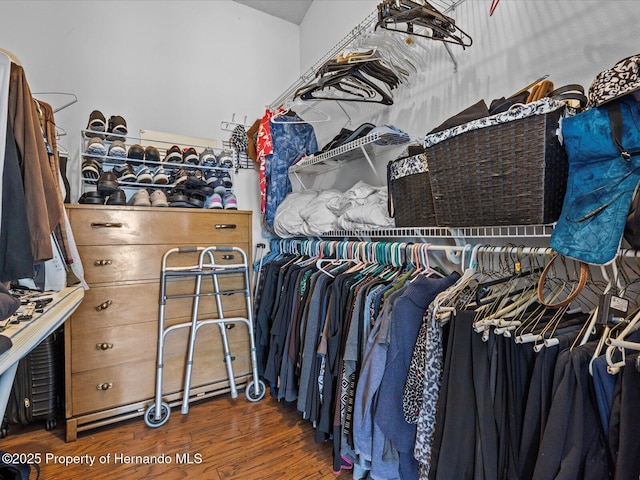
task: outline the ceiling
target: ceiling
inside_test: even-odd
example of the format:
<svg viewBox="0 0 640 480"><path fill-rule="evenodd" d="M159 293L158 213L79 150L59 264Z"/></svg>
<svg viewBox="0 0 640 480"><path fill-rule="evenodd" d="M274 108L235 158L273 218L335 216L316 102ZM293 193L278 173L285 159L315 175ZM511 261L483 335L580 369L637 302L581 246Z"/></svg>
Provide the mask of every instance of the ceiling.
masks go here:
<svg viewBox="0 0 640 480"><path fill-rule="evenodd" d="M299 25L307 12L313 0L233 0L239 3L279 18L292 23Z"/></svg>

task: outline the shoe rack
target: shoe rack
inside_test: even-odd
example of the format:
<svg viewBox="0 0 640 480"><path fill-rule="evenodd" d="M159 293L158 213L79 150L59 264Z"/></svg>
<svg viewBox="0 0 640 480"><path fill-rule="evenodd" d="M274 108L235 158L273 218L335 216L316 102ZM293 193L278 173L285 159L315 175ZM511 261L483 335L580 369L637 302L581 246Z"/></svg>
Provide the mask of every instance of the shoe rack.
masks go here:
<svg viewBox="0 0 640 480"><path fill-rule="evenodd" d="M160 155L160 161L146 160L136 160L137 163L143 163L152 171L159 166L163 167L169 180L166 184L147 183L132 181L119 182L119 186L128 194L133 191L143 188L163 189L167 192L176 187L175 183L171 182L171 175L175 169L186 169L187 173L199 170L204 174L209 170L226 171L235 186L235 175L240 167L238 153L232 148L220 148L207 145L179 144L181 151L187 148L194 148L198 155L206 148L211 148L217 157L224 151L231 152L233 160L233 167L214 167L178 162L164 162L167 152L175 143L166 141L125 135L120 135L109 132L109 136L112 140L106 139L107 133L89 130L81 130L80 150L81 166L79 190L80 194L97 189L97 179L88 177L83 174L82 170L86 160L93 159L101 164L101 172L111 171L115 167L129 161L128 158L108 155L112 142L119 140L123 142L127 152L132 145L139 145L145 148L151 146L155 147ZM87 148L92 137L101 137L106 151L106 155L88 153Z"/></svg>

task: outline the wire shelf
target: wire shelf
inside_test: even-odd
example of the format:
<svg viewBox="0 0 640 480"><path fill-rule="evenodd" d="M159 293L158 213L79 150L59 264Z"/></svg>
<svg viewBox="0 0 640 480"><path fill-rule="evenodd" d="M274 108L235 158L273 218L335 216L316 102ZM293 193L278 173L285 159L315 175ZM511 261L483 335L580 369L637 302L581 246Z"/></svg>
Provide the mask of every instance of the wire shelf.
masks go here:
<svg viewBox="0 0 640 480"><path fill-rule="evenodd" d="M321 237L334 238L410 238L414 237L427 238L438 238L451 239L462 238L466 239L475 238L481 239L500 238L546 238L550 237L555 224L546 224L544 225L527 225L468 227L455 228L447 227L410 227L361 231L357 230L336 230L323 233Z"/></svg>
<svg viewBox="0 0 640 480"><path fill-rule="evenodd" d="M341 163L357 159L363 157L362 150L363 148L369 155L378 153L387 148L408 143L411 139L407 134L387 133L380 133L376 132L323 153L302 158L299 162L293 165L289 169L290 173L306 171L310 172L319 171L327 167L335 166Z"/></svg>

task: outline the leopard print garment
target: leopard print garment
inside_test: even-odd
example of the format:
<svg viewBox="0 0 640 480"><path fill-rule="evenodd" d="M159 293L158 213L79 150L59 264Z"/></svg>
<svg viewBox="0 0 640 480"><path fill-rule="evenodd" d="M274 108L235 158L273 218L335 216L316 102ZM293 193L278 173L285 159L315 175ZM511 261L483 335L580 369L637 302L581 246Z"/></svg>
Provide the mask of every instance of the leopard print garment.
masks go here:
<svg viewBox="0 0 640 480"><path fill-rule="evenodd" d="M420 411L422 406L425 370L425 362L427 346L428 328L428 324L423 321L415 344L411 360L403 394L403 412L405 421L410 424L417 424Z"/></svg>
<svg viewBox="0 0 640 480"><path fill-rule="evenodd" d="M426 322L427 326L427 333L424 371L422 404L419 414L417 424L416 442L414 452L415 459L422 464L420 470L421 474L428 474L431 458L432 444L435 427L437 405L443 372L443 333L442 328L435 316L435 310L432 303L429 309Z"/></svg>

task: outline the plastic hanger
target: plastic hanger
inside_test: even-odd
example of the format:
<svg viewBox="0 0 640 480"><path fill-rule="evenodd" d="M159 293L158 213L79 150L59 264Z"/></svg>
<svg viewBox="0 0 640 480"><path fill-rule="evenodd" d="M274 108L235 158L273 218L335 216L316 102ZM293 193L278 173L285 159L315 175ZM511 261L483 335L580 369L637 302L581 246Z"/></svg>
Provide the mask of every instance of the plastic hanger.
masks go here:
<svg viewBox="0 0 640 480"><path fill-rule="evenodd" d="M427 2L416 3L408 0L384 0L378 7L378 21L375 26L391 31L404 33L444 42L458 44L464 48L472 45L472 38L455 24L455 20L443 14ZM400 29L400 25L405 25L405 30Z"/></svg>

